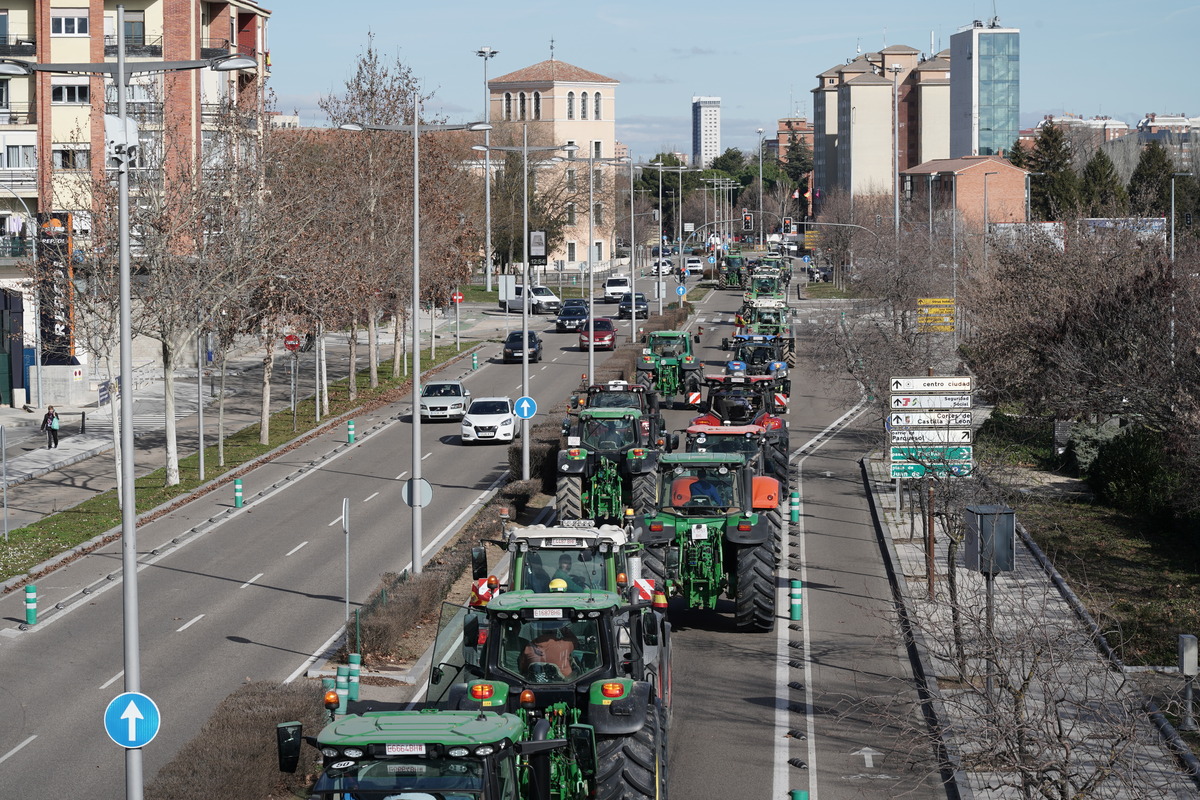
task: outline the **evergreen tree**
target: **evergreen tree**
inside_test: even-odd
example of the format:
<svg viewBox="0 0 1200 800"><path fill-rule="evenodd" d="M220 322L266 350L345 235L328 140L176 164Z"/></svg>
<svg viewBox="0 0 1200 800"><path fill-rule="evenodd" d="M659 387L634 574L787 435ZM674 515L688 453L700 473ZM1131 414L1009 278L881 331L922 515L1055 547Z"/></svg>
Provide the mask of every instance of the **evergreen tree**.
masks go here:
<svg viewBox="0 0 1200 800"><path fill-rule="evenodd" d="M1021 168L1027 168L1028 156L1028 152L1024 146L1023 147L1019 138L1013 142L1008 154L1008 160L1015 166Z"/></svg>
<svg viewBox="0 0 1200 800"><path fill-rule="evenodd" d="M1072 159L1071 148L1062 129L1052 124L1046 124L1041 127L1033 149L1025 159L1024 168L1043 174L1031 182L1030 197L1031 212L1034 219L1055 221L1075 211L1079 204L1079 179L1071 165Z"/></svg>
<svg viewBox="0 0 1200 800"><path fill-rule="evenodd" d="M808 189L808 178L813 168L813 158L811 150L802 140L799 136L793 136L789 142L784 159L780 162L779 167L792 186L798 190L799 198L793 202L801 218L806 217L808 213L808 202L804 196Z"/></svg>
<svg viewBox="0 0 1200 800"><path fill-rule="evenodd" d="M1128 197L1111 160L1103 149L1097 149L1085 166L1082 174L1080 194L1081 206L1084 213L1092 217L1124 215L1127 211Z"/></svg>
<svg viewBox="0 0 1200 800"><path fill-rule="evenodd" d="M1153 141L1143 149L1129 182L1128 195L1134 212L1140 215L1147 216L1165 217L1169 213L1170 201L1171 177L1175 170L1172 160L1164 147L1158 141Z"/></svg>
<svg viewBox="0 0 1200 800"><path fill-rule="evenodd" d="M723 171L731 177L735 177L745 169L747 165L747 161L746 154L736 148L727 148L723 154L713 159L710 165L711 169Z"/></svg>

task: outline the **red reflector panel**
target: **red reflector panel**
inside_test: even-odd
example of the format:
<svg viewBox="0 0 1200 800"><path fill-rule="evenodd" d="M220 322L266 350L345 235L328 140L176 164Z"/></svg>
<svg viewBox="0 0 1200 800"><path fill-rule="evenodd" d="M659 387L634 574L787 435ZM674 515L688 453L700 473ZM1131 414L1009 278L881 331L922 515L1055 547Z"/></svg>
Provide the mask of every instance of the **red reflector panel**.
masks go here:
<svg viewBox="0 0 1200 800"><path fill-rule="evenodd" d="M663 530L663 524L660 522L652 522L649 526L650 531L654 532L658 532Z"/></svg>

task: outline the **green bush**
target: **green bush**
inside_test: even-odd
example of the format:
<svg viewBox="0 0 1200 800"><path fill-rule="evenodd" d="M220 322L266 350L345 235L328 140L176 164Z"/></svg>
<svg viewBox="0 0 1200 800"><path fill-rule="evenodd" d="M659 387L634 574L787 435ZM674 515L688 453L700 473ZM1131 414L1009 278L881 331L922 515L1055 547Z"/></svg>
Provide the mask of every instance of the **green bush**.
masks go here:
<svg viewBox="0 0 1200 800"><path fill-rule="evenodd" d="M1120 434L1123 430L1114 419L1101 424L1083 423L1078 422L1073 425L1070 439L1064 456L1067 467L1079 475L1087 475L1102 446Z"/></svg>
<svg viewBox="0 0 1200 800"><path fill-rule="evenodd" d="M1172 464L1161 433L1137 426L1127 428L1123 433L1100 445L1087 473L1087 478L1098 499L1111 507L1131 513L1158 516L1170 513L1174 500L1181 487L1179 474Z"/></svg>

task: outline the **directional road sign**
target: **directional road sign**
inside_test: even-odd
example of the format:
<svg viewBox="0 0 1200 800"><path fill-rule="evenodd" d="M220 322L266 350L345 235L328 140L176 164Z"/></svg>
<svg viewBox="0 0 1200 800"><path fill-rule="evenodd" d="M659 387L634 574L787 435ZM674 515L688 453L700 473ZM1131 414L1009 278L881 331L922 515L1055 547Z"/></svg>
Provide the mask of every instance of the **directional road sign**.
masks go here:
<svg viewBox="0 0 1200 800"><path fill-rule="evenodd" d="M918 298L917 302L918 306L951 306L955 305L955 298Z"/></svg>
<svg viewBox="0 0 1200 800"><path fill-rule="evenodd" d="M161 720L159 710L153 700L144 694L136 692L127 692L119 695L110 702L104 713L104 726L107 734L116 744L129 749L144 747L154 739L160 728Z"/></svg>
<svg viewBox="0 0 1200 800"><path fill-rule="evenodd" d="M522 396L515 402L515 412L520 419L525 420L531 419L537 413L537 406L536 402L532 397L526 396Z"/></svg>
<svg viewBox="0 0 1200 800"><path fill-rule="evenodd" d="M931 395L891 395L890 407L893 412L912 409L972 409L972 398L970 394L961 394L939 395L929 394Z"/></svg>
<svg viewBox="0 0 1200 800"><path fill-rule="evenodd" d="M902 444L910 443L919 444L923 443L968 444L972 441L972 430L968 428L939 428L917 429L909 428L905 429L892 429L891 434L891 443Z"/></svg>
<svg viewBox="0 0 1200 800"><path fill-rule="evenodd" d="M893 377L889 379L889 389L893 392L972 392L972 376L930 376L928 377Z"/></svg>
<svg viewBox="0 0 1200 800"><path fill-rule="evenodd" d="M943 411L941 412L894 412L889 414L888 418L889 428L910 427L970 426L972 422L972 411Z"/></svg>
<svg viewBox="0 0 1200 800"><path fill-rule="evenodd" d="M709 256L708 259L708 263L712 264L716 264L716 260L715 256Z"/></svg>
<svg viewBox="0 0 1200 800"><path fill-rule="evenodd" d="M908 463L894 464L890 465L890 478L894 479L915 478L921 478L929 476L944 477L961 477L969 475L973 469L973 465L969 463L945 465L946 464L925 465Z"/></svg>
<svg viewBox="0 0 1200 800"><path fill-rule="evenodd" d="M890 448L890 456L893 463L909 462L916 463L955 463L970 462L973 458L973 447L969 445L965 446L938 446L916 446L900 447L894 446Z"/></svg>
<svg viewBox="0 0 1200 800"><path fill-rule="evenodd" d="M677 295L682 296L686 293L686 286L681 285L676 288Z"/></svg>

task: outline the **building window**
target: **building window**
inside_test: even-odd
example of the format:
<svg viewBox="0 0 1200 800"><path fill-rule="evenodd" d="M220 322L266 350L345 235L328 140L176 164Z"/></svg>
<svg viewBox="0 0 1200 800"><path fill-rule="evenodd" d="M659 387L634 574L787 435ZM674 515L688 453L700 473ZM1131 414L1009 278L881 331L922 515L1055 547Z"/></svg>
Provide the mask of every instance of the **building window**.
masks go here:
<svg viewBox="0 0 1200 800"><path fill-rule="evenodd" d="M541 97L540 92L533 92L533 105L532 118L535 120L541 120Z"/></svg>
<svg viewBox="0 0 1200 800"><path fill-rule="evenodd" d="M523 91L518 94L518 109L519 119L523 120L527 119L527 110L526 95Z"/></svg>
<svg viewBox="0 0 1200 800"><path fill-rule="evenodd" d="M569 121L575 119L575 114L574 110L575 104L575 92L568 92L567 97L567 110L566 117Z"/></svg>
<svg viewBox="0 0 1200 800"><path fill-rule="evenodd" d="M593 207L593 216L594 224L602 226L604 224L603 213L603 205L600 203L596 203Z"/></svg>
<svg viewBox="0 0 1200 800"><path fill-rule="evenodd" d="M594 107L593 120L601 120L601 96L599 92L596 92L594 96Z"/></svg>
<svg viewBox="0 0 1200 800"><path fill-rule="evenodd" d="M54 79L51 89L51 104L88 104L90 100L89 86L87 78L72 79L67 77L62 79Z"/></svg>
<svg viewBox="0 0 1200 800"><path fill-rule="evenodd" d="M566 210L567 224L572 226L576 224L576 209L574 203L567 203ZM572 256L571 260L573 260Z"/></svg>
<svg viewBox="0 0 1200 800"><path fill-rule="evenodd" d="M35 155L36 150L34 145L7 145L5 149L5 162L4 166L9 169L28 169L35 168L36 164Z"/></svg>
<svg viewBox="0 0 1200 800"><path fill-rule="evenodd" d="M593 176L592 185L595 191L602 191L604 182L602 170L597 168L593 172Z"/></svg>
<svg viewBox="0 0 1200 800"><path fill-rule="evenodd" d="M576 191L576 171L573 167L566 170L566 187L568 191Z"/></svg>
<svg viewBox="0 0 1200 800"><path fill-rule="evenodd" d="M567 261L574 262L576 259L576 246L575 242L568 242L566 246L567 248Z"/></svg>
<svg viewBox="0 0 1200 800"><path fill-rule="evenodd" d="M507 92L504 94L503 117L506 120L512 120L512 97L511 93Z"/></svg>
<svg viewBox="0 0 1200 800"><path fill-rule="evenodd" d="M589 96L587 92L583 92L581 95L580 112L580 119L584 120L588 119L589 107L588 108Z"/></svg>
<svg viewBox="0 0 1200 800"><path fill-rule="evenodd" d="M76 144L53 144L52 149L52 167L56 170L87 170L90 166L90 154L86 145Z"/></svg>
<svg viewBox="0 0 1200 800"><path fill-rule="evenodd" d="M594 243L595 255L595 260L599 261L603 261L603 241L597 241Z"/></svg>
<svg viewBox="0 0 1200 800"><path fill-rule="evenodd" d="M88 8L64 8L62 9L51 9L51 34L55 36L85 36L89 35Z"/></svg>
<svg viewBox="0 0 1200 800"><path fill-rule="evenodd" d="M594 141L592 146L594 158L602 158L602 142L598 141Z"/></svg>

